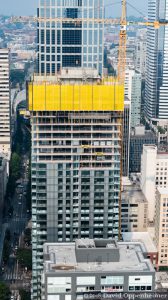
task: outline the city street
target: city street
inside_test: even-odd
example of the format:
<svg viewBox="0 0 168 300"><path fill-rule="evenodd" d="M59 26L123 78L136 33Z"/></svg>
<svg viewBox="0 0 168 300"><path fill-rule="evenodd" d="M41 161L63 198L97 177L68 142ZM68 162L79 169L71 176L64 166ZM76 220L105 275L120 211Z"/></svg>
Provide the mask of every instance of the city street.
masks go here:
<svg viewBox="0 0 168 300"><path fill-rule="evenodd" d="M17 249L21 246L22 236L23 233L28 223L29 218L29 214L27 213L26 202L25 194L28 180L27 175L27 162L28 160L27 155L23 155L25 156L22 156L22 163L21 178L19 184L16 189L13 198L11 202L13 207L13 213L12 217L9 217L5 218L5 222L7 226L7 227L10 231L11 237L11 254L7 265L5 268L3 275L3 280L10 283L11 284L15 284L23 287L23 280L25 281L25 276L24 271L19 268L18 262L16 259L16 253ZM29 284L25 282L26 284L27 285Z"/></svg>

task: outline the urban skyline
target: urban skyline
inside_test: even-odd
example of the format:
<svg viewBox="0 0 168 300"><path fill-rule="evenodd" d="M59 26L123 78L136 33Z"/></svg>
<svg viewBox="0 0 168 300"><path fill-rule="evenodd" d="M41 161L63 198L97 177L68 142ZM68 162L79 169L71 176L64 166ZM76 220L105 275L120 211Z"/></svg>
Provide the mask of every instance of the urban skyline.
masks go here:
<svg viewBox="0 0 168 300"><path fill-rule="evenodd" d="M151 23L136 17L142 7L124 0L120 1L120 11L117 20L115 10L113 20L104 20L104 4L107 0L40 0L36 2L37 17L23 16L30 11L24 6L25 13L14 19L0 15L0 193L0 295L7 294L2 300L61 300L108 299L114 296L114 292L126 293L133 298L138 293L144 293L148 297L152 291L160 298L160 291L167 293L168 285L168 123L168 79L166 66L168 49L167 36L167 9L168 1L148 0L148 17ZM132 21L126 25L130 5L135 6ZM112 6L107 5L106 10L110 16ZM115 4L113 0L107 2Z"/></svg>
<svg viewBox="0 0 168 300"><path fill-rule="evenodd" d="M4 2L2 2L1 7L1 11L0 13L4 15L10 15L8 16L14 15L18 16L23 15L36 15L36 10L38 3L39 0L31 0L28 2L24 2L21 0L7 0ZM137 0L129 0L130 6L128 5L127 13L132 16L134 15L138 17L141 17L142 15L146 16L147 14L147 0L143 0L139 1L137 5ZM107 8L105 10L106 16L119 17L120 15L121 10L121 6L118 2L109 0L105 0L105 7L107 4ZM132 4L136 9L130 8ZM139 9L140 13L138 11ZM110 4L113 3L115 4Z"/></svg>

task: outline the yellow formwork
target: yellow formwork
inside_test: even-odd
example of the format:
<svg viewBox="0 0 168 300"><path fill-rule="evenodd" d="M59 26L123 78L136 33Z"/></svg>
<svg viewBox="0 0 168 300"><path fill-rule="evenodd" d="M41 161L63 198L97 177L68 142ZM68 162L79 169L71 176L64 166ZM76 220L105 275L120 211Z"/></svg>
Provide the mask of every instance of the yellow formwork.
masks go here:
<svg viewBox="0 0 168 300"><path fill-rule="evenodd" d="M51 84L46 82L42 83L31 82L28 86L28 107L29 111L124 111L124 87L118 84L110 85L72 85L66 85Z"/></svg>

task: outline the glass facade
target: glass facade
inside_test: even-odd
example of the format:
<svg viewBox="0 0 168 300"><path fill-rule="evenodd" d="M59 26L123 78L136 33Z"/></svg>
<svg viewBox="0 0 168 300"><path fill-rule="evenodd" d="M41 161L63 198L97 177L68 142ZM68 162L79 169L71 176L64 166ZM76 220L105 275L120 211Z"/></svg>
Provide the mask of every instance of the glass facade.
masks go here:
<svg viewBox="0 0 168 300"><path fill-rule="evenodd" d="M102 74L103 64L103 24L96 23L94 19L99 18L103 18L104 16L103 0L99 0L99 4L96 0L68 0L52 1L43 0L39 1L38 16L45 20L38 23L38 29L37 33L38 37L37 41L38 43L37 51L38 55L38 63L37 70L39 74L53 75L60 71L62 67L87 67L97 69L98 73ZM70 22L64 20L66 19L79 19L77 18L83 19L82 21Z"/></svg>
<svg viewBox="0 0 168 300"><path fill-rule="evenodd" d="M145 112L148 119L168 119L168 102L167 95L168 87L167 89L168 81L168 74L167 70L168 58L167 46L168 38L168 30L167 26L161 26L158 30L151 26L148 26L147 31L147 49L146 70L145 101ZM168 0L158 1L160 0L149 0L148 3L148 20L152 22L157 20L161 20L168 21Z"/></svg>

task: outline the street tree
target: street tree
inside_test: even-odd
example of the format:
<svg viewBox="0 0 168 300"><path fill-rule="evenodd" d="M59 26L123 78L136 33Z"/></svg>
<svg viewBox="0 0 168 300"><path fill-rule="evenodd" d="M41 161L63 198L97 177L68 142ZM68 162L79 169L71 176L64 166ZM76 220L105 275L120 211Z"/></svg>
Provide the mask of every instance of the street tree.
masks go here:
<svg viewBox="0 0 168 300"><path fill-rule="evenodd" d="M30 292L28 292L22 289L22 290L19 291L20 296L21 300L31 300L31 296Z"/></svg>
<svg viewBox="0 0 168 300"><path fill-rule="evenodd" d="M17 251L17 252L16 256L21 267L26 268L29 270L33 269L32 268L32 251L29 249L25 249L19 248Z"/></svg>
<svg viewBox="0 0 168 300"><path fill-rule="evenodd" d="M11 295L9 287L4 283L2 282L0 282L0 300L9 300L10 299L10 295Z"/></svg>

